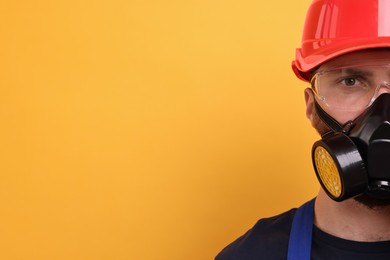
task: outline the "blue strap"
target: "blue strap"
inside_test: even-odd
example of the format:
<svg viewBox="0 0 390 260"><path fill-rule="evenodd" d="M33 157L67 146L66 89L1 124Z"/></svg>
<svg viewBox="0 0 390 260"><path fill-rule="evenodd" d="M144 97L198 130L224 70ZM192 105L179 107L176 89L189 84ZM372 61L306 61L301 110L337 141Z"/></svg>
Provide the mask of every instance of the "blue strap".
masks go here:
<svg viewBox="0 0 390 260"><path fill-rule="evenodd" d="M312 230L313 226L314 212L314 205L315 199L314 199L306 203L296 210L293 220L292 225L291 231L289 239L288 250L288 255L287 260L310 260L311 254Z"/></svg>

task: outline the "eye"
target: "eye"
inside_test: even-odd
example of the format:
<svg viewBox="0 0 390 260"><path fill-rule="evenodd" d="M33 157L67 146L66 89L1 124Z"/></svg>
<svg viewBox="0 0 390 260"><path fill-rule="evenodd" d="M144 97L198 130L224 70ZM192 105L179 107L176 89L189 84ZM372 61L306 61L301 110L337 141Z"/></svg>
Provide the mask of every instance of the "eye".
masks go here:
<svg viewBox="0 0 390 260"><path fill-rule="evenodd" d="M348 77L350 78L345 78L340 81L341 84L348 86L354 86L362 83L358 79L354 77Z"/></svg>

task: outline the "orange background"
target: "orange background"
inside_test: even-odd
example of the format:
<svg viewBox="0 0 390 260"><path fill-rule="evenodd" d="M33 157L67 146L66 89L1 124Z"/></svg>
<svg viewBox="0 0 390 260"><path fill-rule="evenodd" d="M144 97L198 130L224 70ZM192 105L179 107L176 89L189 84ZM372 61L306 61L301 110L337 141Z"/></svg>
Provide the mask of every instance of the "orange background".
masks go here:
<svg viewBox="0 0 390 260"><path fill-rule="evenodd" d="M305 116L303 89L308 85L295 78L290 66L295 50L299 46L305 13L310 1L219 1L211 0L164 1L114 0L20 1L0 1L0 116L1 120L0 155L0 259L131 259L188 260L211 259L226 245L253 225L258 218L270 216L299 205L316 194L318 187L311 165L310 152L312 143L318 138Z"/></svg>

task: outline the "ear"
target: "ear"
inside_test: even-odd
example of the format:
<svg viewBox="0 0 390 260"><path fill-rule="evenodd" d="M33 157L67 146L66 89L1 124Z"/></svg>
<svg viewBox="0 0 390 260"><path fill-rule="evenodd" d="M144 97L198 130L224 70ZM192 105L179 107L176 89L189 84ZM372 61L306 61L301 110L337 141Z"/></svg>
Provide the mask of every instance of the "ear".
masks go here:
<svg viewBox="0 0 390 260"><path fill-rule="evenodd" d="M306 115L309 120L312 121L314 110L314 94L312 90L313 89L307 88L304 90L304 94L306 105Z"/></svg>

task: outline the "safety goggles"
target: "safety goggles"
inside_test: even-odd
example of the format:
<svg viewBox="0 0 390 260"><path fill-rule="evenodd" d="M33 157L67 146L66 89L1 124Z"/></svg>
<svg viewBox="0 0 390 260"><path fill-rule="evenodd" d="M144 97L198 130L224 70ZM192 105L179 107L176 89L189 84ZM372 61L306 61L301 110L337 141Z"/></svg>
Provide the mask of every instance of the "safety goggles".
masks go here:
<svg viewBox="0 0 390 260"><path fill-rule="evenodd" d="M371 64L346 66L317 71L313 76L311 82L314 92L318 99L324 103L329 107L333 109L353 111L361 110L370 106L375 99L382 93L390 92L390 63L385 63L381 62L380 64Z"/></svg>

